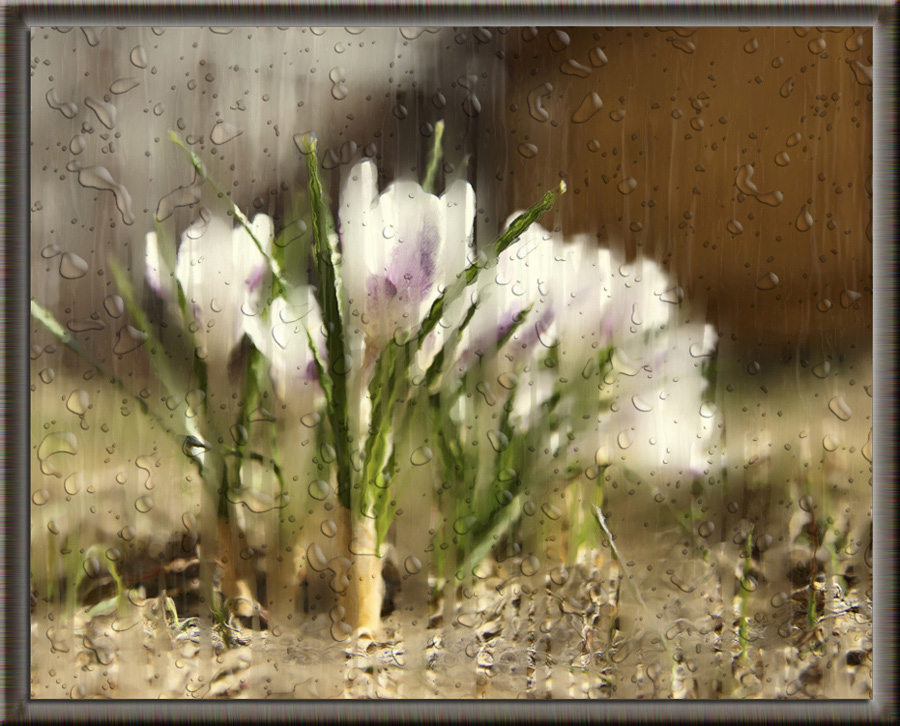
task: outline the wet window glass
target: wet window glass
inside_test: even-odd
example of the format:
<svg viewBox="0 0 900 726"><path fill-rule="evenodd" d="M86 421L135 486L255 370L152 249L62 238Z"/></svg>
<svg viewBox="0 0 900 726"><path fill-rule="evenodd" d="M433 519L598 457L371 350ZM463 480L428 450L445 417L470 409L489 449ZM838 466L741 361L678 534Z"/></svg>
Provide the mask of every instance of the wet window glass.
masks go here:
<svg viewBox="0 0 900 726"><path fill-rule="evenodd" d="M872 697L873 233L873 29L846 27L327 27L41 27L32 29L30 144L31 696L38 698L860 699Z"/></svg>

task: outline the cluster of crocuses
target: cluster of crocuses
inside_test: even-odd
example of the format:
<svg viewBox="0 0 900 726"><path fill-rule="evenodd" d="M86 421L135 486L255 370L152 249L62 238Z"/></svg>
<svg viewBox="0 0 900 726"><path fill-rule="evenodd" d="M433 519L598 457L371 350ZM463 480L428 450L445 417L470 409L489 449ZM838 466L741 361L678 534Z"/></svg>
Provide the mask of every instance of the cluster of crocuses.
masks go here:
<svg viewBox="0 0 900 726"><path fill-rule="evenodd" d="M251 223L236 209L239 225L207 215L183 233L173 274L208 374L205 391L209 416L234 416L234 390L224 372L249 345L263 357L274 394L305 420L328 421L331 442L350 444L329 449L347 465L336 464L336 489L363 491L340 500L357 515L356 547L377 555L393 510L381 505L385 481L392 479L394 403L424 395L429 400L430 444L439 451L434 463L435 492L453 497L455 536L469 567L488 554L492 545L515 524L526 497L538 497L550 482L584 474L595 480L598 471L614 462L645 471L669 467L694 478L707 466L715 425L704 418L702 361L715 351L714 333L708 325L678 326L669 279L655 263L618 264L612 253L586 237L567 241L534 222L552 202L509 218L505 242L475 250L475 192L469 183L457 179L439 196L414 181L397 180L380 192L376 164L367 159L346 170L335 226L314 221L316 278L294 286L286 284L273 254L273 220L260 213ZM154 232L147 236L147 282L165 300L177 299ZM314 149L309 149L313 218L328 214L317 186ZM366 598L376 601L359 619L360 628L375 630L381 590L377 581ZM367 479L379 478L379 498L365 495ZM379 566L361 578L380 580ZM361 488L344 480L361 477Z"/></svg>

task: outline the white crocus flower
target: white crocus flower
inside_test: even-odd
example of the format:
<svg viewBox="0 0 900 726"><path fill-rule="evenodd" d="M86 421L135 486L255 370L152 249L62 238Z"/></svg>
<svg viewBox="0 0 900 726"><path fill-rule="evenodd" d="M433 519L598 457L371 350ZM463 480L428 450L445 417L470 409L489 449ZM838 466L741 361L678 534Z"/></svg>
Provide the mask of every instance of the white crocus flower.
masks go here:
<svg viewBox="0 0 900 726"><path fill-rule="evenodd" d="M184 232L177 256L176 276L197 325L198 343L205 348L208 364L222 370L247 330L249 319L259 314L264 280L269 270L269 264L246 229L240 225L234 227L225 219L213 217L207 222L197 222ZM266 254L270 253L274 236L274 224L268 216L261 214L255 217L251 225L254 236Z"/></svg>
<svg viewBox="0 0 900 726"><path fill-rule="evenodd" d="M349 313L365 333L365 370L394 337L414 332L438 294L441 286L449 284L465 267L467 251L471 243L475 210L475 196L471 185L462 180L456 181L439 197L424 190L418 183L396 180L379 195L375 163L366 159L351 169L342 191L339 215L343 281L349 297Z"/></svg>
<svg viewBox="0 0 900 726"><path fill-rule="evenodd" d="M528 317L496 357L501 369L517 375L519 388L514 408L518 424L527 427L539 422L543 413L540 407L562 380L563 397L556 408L563 420L580 421L588 408L582 399L585 379L595 381L593 390L613 404L580 433L572 446L585 465L619 463L645 474L662 470L692 478L713 472L713 451L720 436L721 417L713 405L702 402L707 383L702 374L702 365L715 351L716 334L711 325L678 323L673 283L656 262L641 258L628 265L584 234L568 241L534 223L500 259L490 293L470 325L472 344L459 360L461 369L470 366L476 356L490 355L518 315L531 305ZM612 366L602 381L590 377L599 354L612 347ZM548 369L540 365L540 358L555 347L559 365ZM573 385L580 392L575 396L564 395Z"/></svg>
<svg viewBox="0 0 900 726"><path fill-rule="evenodd" d="M305 398L311 411L314 407L312 402L321 393L313 353L309 345L308 332L312 337L320 354L327 364L327 355L321 314L312 289L303 284L287 292L289 301L280 296L272 301L265 319L260 315L245 320L245 330L255 346L270 363L270 372L275 392L281 401L291 400L293 404L300 398ZM304 397L306 390L310 395Z"/></svg>

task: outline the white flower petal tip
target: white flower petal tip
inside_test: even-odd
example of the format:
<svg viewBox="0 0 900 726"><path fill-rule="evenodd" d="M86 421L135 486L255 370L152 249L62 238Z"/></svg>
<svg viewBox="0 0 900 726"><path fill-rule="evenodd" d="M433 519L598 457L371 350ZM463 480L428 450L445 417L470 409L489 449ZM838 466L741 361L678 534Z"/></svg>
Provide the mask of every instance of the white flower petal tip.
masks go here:
<svg viewBox="0 0 900 726"><path fill-rule="evenodd" d="M157 234L153 231L146 234L145 267L145 278L147 283L159 297L165 297L168 291L164 286L164 280L168 280L169 272L161 258L159 251Z"/></svg>
<svg viewBox="0 0 900 726"><path fill-rule="evenodd" d="M371 360L394 338L413 332L421 322L425 309L437 298L439 286L453 280L465 266L465 251L472 242L475 211L475 192L466 181L455 182L439 197L427 191L418 183L406 180L395 180L379 195L377 180L377 168L372 160L363 160L350 169L342 190L339 216L343 282L348 296L350 313L361 321L367 348L365 360Z"/></svg>

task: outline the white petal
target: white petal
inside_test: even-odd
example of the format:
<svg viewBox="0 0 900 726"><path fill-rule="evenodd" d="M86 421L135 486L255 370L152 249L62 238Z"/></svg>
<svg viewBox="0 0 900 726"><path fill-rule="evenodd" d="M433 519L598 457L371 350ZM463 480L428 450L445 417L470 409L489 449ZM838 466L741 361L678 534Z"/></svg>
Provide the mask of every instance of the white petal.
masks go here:
<svg viewBox="0 0 900 726"><path fill-rule="evenodd" d="M146 253L145 276L147 282L157 295L164 299L170 299L170 289L169 285L170 271L160 256L156 232L149 232L146 236Z"/></svg>
<svg viewBox="0 0 900 726"><path fill-rule="evenodd" d="M366 289L366 280L373 270L383 267L386 249L381 239L383 224L379 210L376 205L378 195L376 166L371 160L364 160L350 169L341 193L339 215L343 282L351 302L350 306L351 314L360 315L365 311Z"/></svg>

